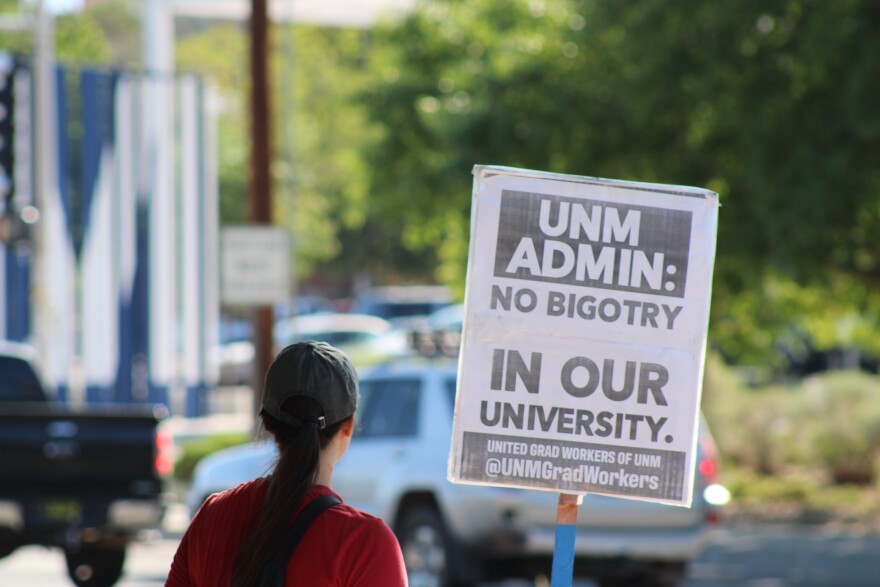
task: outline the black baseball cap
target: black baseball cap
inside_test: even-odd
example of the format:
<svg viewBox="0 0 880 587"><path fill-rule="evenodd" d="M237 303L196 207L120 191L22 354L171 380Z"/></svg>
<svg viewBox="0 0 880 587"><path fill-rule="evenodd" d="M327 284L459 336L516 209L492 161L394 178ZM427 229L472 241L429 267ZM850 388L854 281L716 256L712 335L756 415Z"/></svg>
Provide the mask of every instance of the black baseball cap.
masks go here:
<svg viewBox="0 0 880 587"><path fill-rule="evenodd" d="M296 342L280 351L268 369L264 382L261 409L274 418L294 427L301 426L304 421L315 421L320 428L342 421L355 413L358 402L358 379L356 371L347 356L340 350L324 342L314 341ZM283 404L292 397L307 397L316 401L321 407L323 414L316 420L305 415L297 416L281 409Z"/></svg>

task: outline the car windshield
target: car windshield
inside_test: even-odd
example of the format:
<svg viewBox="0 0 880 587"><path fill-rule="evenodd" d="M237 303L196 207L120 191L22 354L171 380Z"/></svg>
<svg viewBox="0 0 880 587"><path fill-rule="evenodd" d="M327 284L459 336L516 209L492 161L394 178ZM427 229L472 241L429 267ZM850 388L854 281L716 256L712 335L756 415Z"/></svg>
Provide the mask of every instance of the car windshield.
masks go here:
<svg viewBox="0 0 880 587"><path fill-rule="evenodd" d="M46 401L39 382L33 370L27 362L19 358L13 357L0 357L0 402L10 402L14 401L37 402Z"/></svg>
<svg viewBox="0 0 880 587"><path fill-rule="evenodd" d="M415 436L417 429L417 419L420 396L420 384L418 379L390 379L388 380L373 380L361 381L360 388L361 401L357 413L357 434L361 437L396 437Z"/></svg>

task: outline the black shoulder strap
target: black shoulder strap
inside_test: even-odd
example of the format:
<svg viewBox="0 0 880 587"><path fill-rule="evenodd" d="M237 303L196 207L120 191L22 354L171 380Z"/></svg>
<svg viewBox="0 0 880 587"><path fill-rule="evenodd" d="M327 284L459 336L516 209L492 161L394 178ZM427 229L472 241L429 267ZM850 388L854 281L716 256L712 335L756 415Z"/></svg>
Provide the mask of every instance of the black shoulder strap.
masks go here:
<svg viewBox="0 0 880 587"><path fill-rule="evenodd" d="M304 507L291 526L272 558L268 560L261 572L258 584L259 587L283 587L285 580L286 570L288 562L299 542L313 521L325 510L331 507L342 503L338 498L332 495L324 495L314 500Z"/></svg>

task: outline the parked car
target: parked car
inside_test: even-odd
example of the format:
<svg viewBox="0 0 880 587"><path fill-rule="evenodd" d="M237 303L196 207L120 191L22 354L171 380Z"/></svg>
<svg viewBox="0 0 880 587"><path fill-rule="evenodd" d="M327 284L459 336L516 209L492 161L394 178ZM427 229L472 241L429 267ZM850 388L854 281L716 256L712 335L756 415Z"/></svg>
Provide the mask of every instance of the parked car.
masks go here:
<svg viewBox="0 0 880 587"><path fill-rule="evenodd" d="M393 326L386 320L376 316L353 313L317 313L278 321L274 324L273 335L276 346L282 348L294 342L311 339L322 340L347 352L371 346L393 331Z"/></svg>
<svg viewBox="0 0 880 587"><path fill-rule="evenodd" d="M451 436L456 379L455 361L408 361L375 368L361 377L361 404L358 410L357 436L335 470L334 487L347 503L384 519L399 537L411 585L445 587L470 584L482 580L549 574L553 554L558 495L550 492L448 483L446 475ZM719 519L719 508L705 499L704 490L713 483L718 460L708 429L701 428L693 507L687 508L589 494L579 510L576 543L575 575L595 577L604 587L632 580L643 586L673 586L682 583L688 562L706 545L710 530ZM193 514L208 495L265 474L277 456L273 443L256 443L224 450L207 457L197 467L187 501Z"/></svg>
<svg viewBox="0 0 880 587"><path fill-rule="evenodd" d="M0 340L0 558L25 545L37 545L60 548L64 552L70 580L79 587L110 587L122 574L127 547L142 530L159 529L164 511L163 481L170 473L171 462L166 438L157 429L158 422L168 413L164 406L88 406L72 408L56 400L45 390L35 367L38 357L32 348Z"/></svg>
<svg viewBox="0 0 880 587"><path fill-rule="evenodd" d="M302 294L288 300L274 304L274 314L277 319L287 319L295 317L318 313L326 313L335 311L334 305L327 299L323 297L315 295L302 295Z"/></svg>
<svg viewBox="0 0 880 587"><path fill-rule="evenodd" d="M457 357L461 344L461 336L464 314L464 304L451 304L434 311L428 315L424 319L413 324L408 334L411 347L419 354L425 356L444 356L452 358Z"/></svg>
<svg viewBox="0 0 880 587"><path fill-rule="evenodd" d="M277 351L294 342L306 340L322 340L346 352L357 366L367 366L405 354L409 351L407 333L394 327L390 322L377 316L352 313L319 312L276 321L273 328L273 343ZM236 340L214 348L210 358L219 366L221 384L226 385L250 384L255 351L251 340Z"/></svg>
<svg viewBox="0 0 880 587"><path fill-rule="evenodd" d="M423 285L409 285L405 286L388 286L371 288L357 297L354 303L353 311L358 313L374 315L385 319L398 327L406 330L411 328L414 322L418 322L434 312L451 304L452 300L448 289L443 286Z"/></svg>

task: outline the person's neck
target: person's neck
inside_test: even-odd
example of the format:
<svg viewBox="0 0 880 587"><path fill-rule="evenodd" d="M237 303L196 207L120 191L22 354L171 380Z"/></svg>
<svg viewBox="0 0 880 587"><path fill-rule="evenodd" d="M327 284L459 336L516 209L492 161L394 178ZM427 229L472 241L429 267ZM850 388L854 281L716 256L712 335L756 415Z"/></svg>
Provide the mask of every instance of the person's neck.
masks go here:
<svg viewBox="0 0 880 587"><path fill-rule="evenodd" d="M327 459L322 454L319 460L318 469L315 484L330 487L332 487L333 474L334 470L334 464Z"/></svg>

